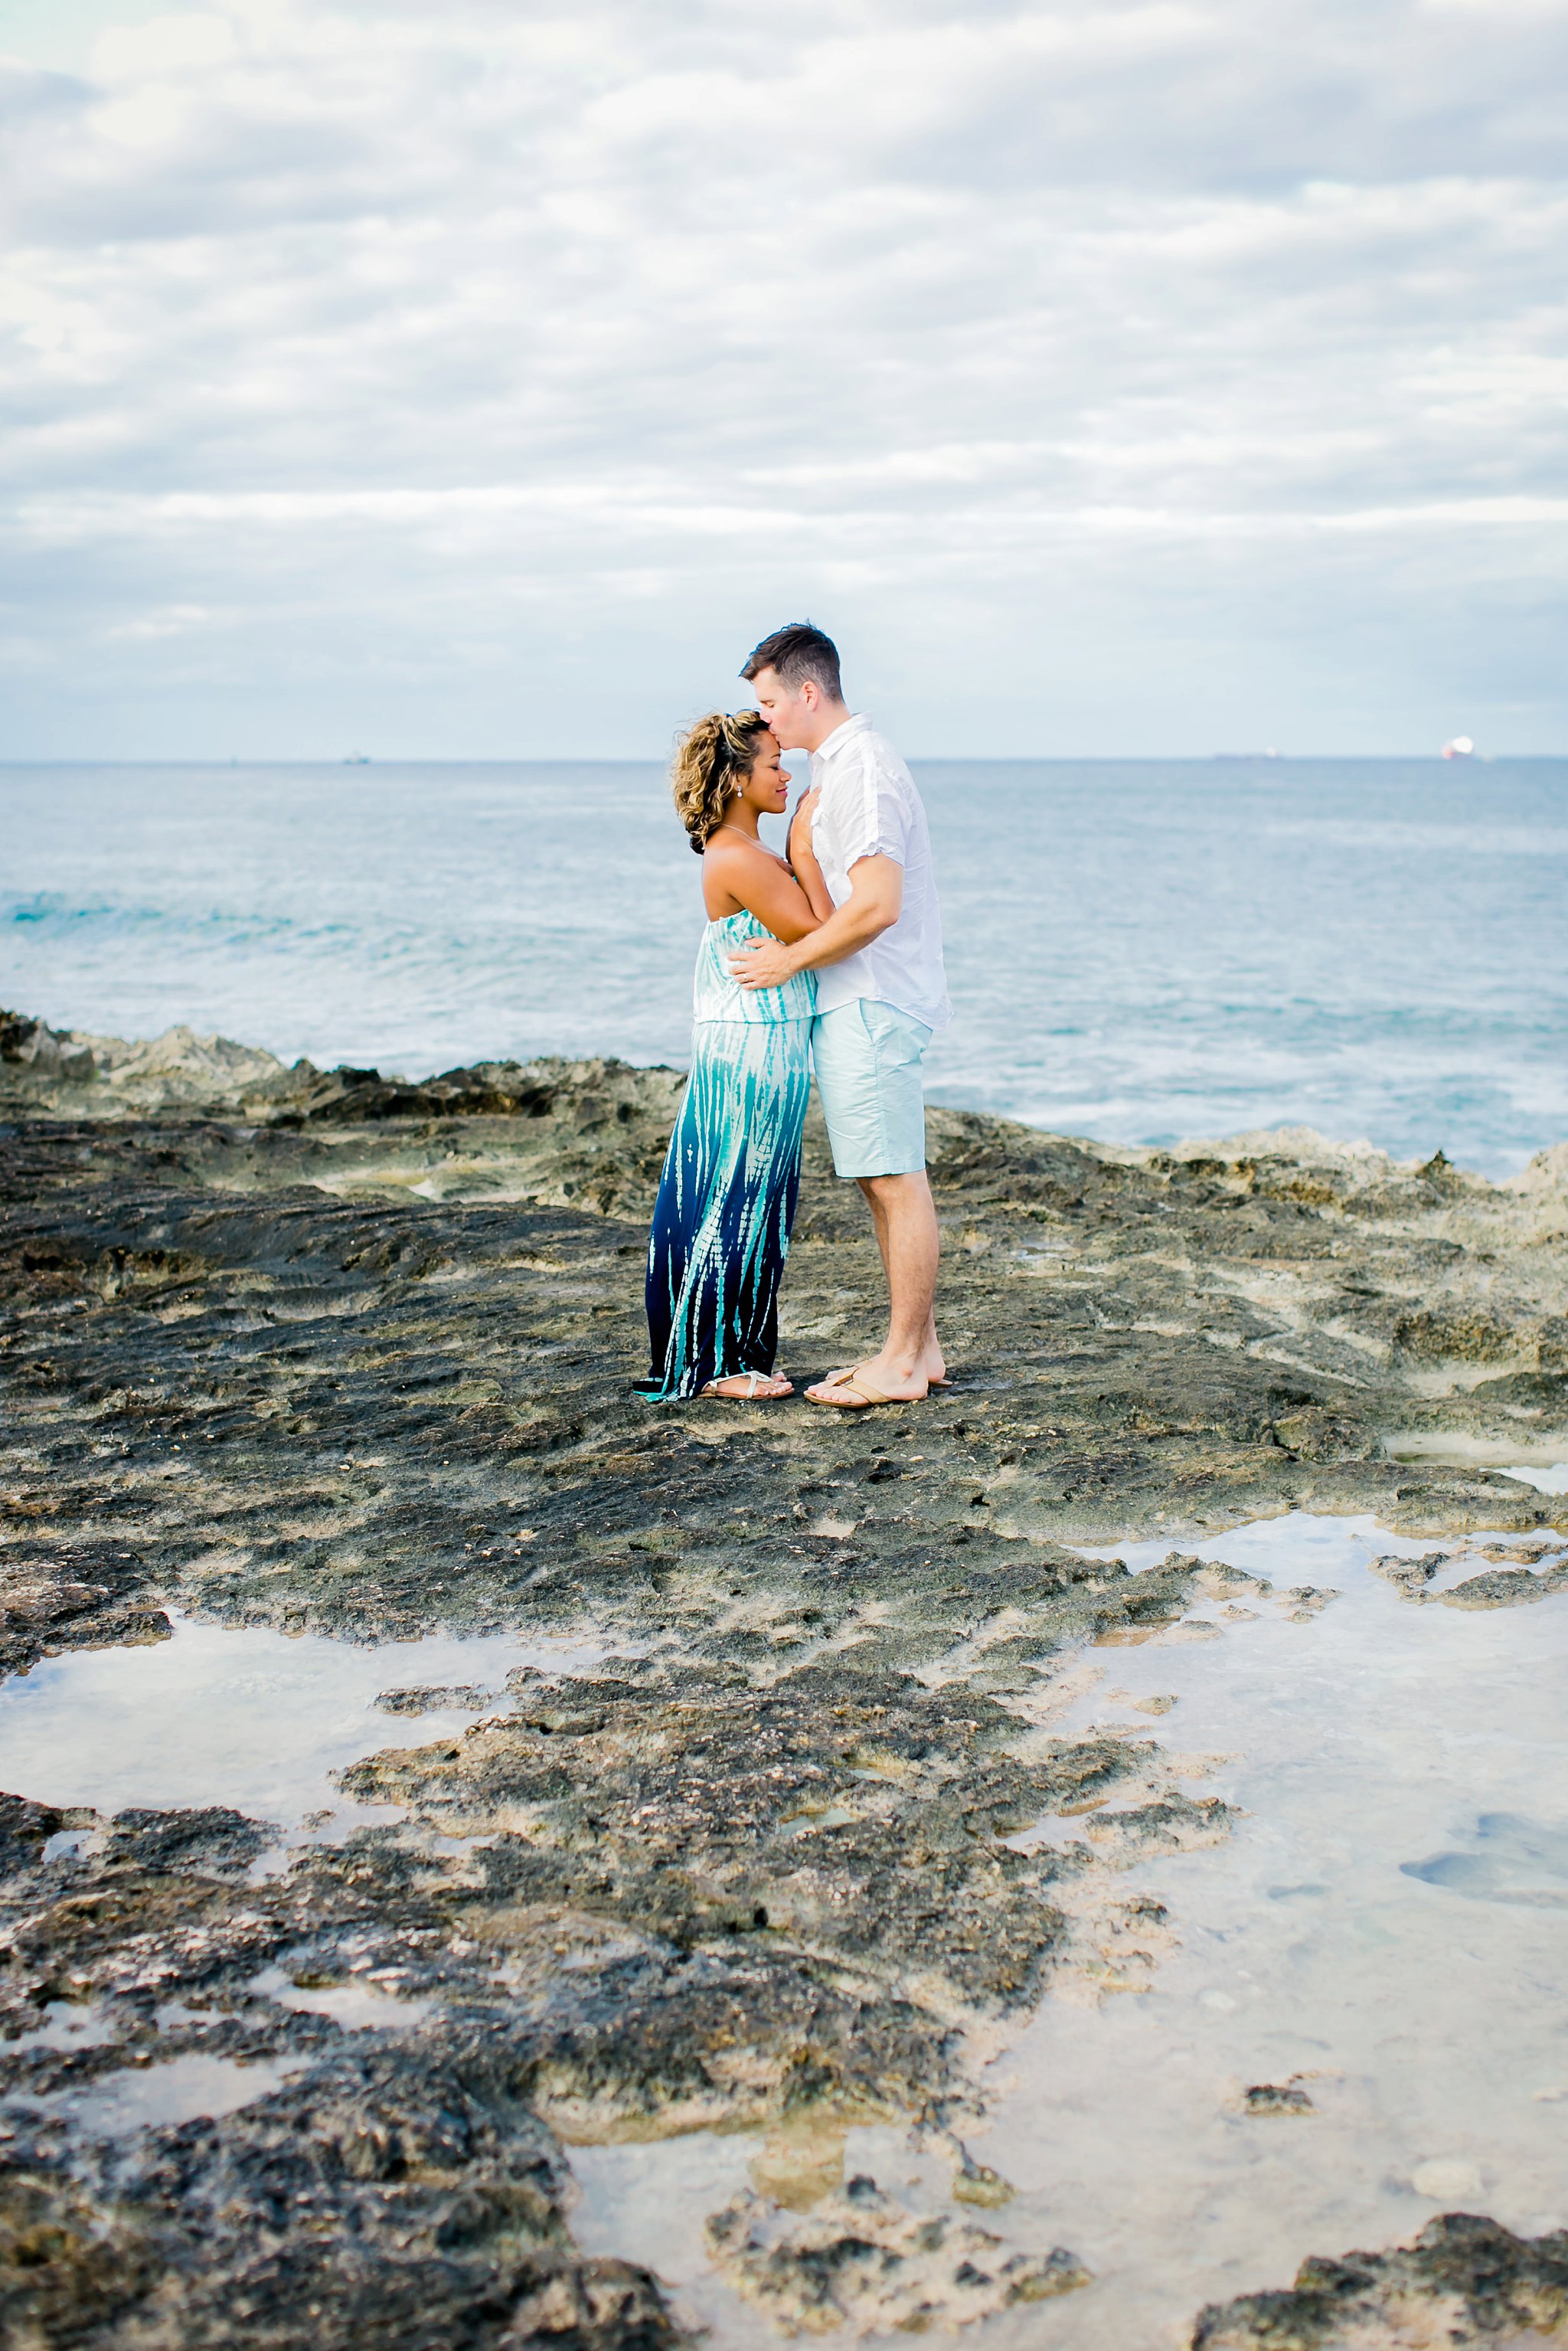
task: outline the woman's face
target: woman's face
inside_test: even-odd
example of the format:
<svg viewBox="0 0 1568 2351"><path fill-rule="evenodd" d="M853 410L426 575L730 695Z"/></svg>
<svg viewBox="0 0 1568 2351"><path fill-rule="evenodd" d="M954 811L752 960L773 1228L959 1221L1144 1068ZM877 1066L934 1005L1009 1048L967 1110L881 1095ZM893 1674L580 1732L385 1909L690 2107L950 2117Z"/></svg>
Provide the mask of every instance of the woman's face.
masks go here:
<svg viewBox="0 0 1568 2351"><path fill-rule="evenodd" d="M787 809L789 778L782 768L779 744L770 732L765 732L758 738L758 747L749 778L741 788L738 798L754 808L759 816L781 813Z"/></svg>

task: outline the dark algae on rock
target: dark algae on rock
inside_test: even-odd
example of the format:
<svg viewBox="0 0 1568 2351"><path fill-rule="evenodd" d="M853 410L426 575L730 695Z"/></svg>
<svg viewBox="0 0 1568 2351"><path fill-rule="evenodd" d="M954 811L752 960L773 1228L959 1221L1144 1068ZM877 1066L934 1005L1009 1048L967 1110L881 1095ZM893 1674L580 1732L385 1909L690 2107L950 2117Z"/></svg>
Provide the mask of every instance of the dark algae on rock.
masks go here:
<svg viewBox="0 0 1568 2351"><path fill-rule="evenodd" d="M1428 2223L1408 2248L1306 2261L1289 2291L1252 2294L1202 2313L1192 2336L1192 2351L1400 2351L1404 2346L1498 2346L1511 2351L1555 2336L1568 2319L1568 2231L1524 2241L1490 2219L1451 2213Z"/></svg>
<svg viewBox="0 0 1568 2351"><path fill-rule="evenodd" d="M723 2273L786 2335L824 2332L852 2325L863 2332L922 2332L934 2324L957 2325L1073 2290L1091 2282L1082 2265L1060 2247L1042 2256L1009 2252L993 2232L967 2219L911 2214L862 2174L801 2218L782 2221L756 2197L745 2196L709 2218L708 2243Z"/></svg>
<svg viewBox="0 0 1568 2351"><path fill-rule="evenodd" d="M418 1688L389 1656L385 1747L342 1775L346 1796L389 1806L384 1824L301 1845L223 1808L100 1816L24 1787L0 1807L0 2324L26 2346L664 2345L681 2330L657 2279L574 2246L569 2147L716 2126L767 2136L777 2189L713 2217L714 2260L755 2305L786 2326L950 2325L1085 2283L1072 2252L1009 2241L968 2214L925 2220L839 2159L852 2122L896 2119L950 2154L959 2203L1004 2205L1009 2190L963 2149L975 2064L1054 1986L1138 1988L1170 1940L1161 1907L1120 1881L1129 1861L1224 1837L1229 1817L1142 1732L1056 1737L1038 1693L1078 1647L1176 1636L1195 1603L1257 1596L1251 1580L1183 1553L1182 1541L1286 1510L1369 1510L1401 1535L1526 1537L1472 1592L1427 1592L1448 1552L1385 1564L1408 1598L1492 1606L1557 1588L1551 1499L1479 1464L1568 1451L1568 1155L1550 1153L1511 1186L1288 1136L1180 1155L1112 1151L952 1111L931 1114L953 1392L874 1416L639 1402L644 1217L682 1079L612 1062L496 1064L411 1086L371 1071L322 1072L185 1031L137 1047L0 1019L0 1633L5 1666L167 1636L171 1614L373 1644L439 1629L592 1638L600 1663L484 1686ZM861 1208L832 1179L814 1131L785 1298L785 1365L798 1376L848 1360L873 1336L880 1274ZM1168 1536L1166 1564L1139 1574L1078 1548ZM490 1705L465 1734L431 1741L422 1713ZM1093 1833L1019 1842L1044 1815ZM1285 1595L1303 1621L1325 1595Z"/></svg>

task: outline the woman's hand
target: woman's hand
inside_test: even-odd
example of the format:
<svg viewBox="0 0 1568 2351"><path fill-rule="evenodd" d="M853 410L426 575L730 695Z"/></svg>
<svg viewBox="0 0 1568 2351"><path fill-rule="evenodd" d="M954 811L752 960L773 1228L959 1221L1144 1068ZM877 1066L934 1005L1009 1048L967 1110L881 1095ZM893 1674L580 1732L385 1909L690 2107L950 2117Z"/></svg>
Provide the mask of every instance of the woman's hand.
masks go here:
<svg viewBox="0 0 1568 2351"><path fill-rule="evenodd" d="M811 821L821 798L821 788L816 786L802 795L792 818L788 839L788 852L792 871L820 923L831 918L834 904L812 844Z"/></svg>
<svg viewBox="0 0 1568 2351"><path fill-rule="evenodd" d="M797 865L800 852L814 859L810 832L811 823L821 796L821 787L810 787L800 796L790 821L787 842L787 853L792 865Z"/></svg>

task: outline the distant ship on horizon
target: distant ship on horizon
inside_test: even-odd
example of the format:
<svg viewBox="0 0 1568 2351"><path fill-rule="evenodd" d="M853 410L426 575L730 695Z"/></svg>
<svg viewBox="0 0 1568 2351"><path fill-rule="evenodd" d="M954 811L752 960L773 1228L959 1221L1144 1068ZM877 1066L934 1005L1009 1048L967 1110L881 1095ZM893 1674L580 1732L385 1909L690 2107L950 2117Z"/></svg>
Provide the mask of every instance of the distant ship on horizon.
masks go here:
<svg viewBox="0 0 1568 2351"><path fill-rule="evenodd" d="M1475 742L1468 736L1458 736L1444 745L1441 755L1445 760L1468 759L1475 755Z"/></svg>

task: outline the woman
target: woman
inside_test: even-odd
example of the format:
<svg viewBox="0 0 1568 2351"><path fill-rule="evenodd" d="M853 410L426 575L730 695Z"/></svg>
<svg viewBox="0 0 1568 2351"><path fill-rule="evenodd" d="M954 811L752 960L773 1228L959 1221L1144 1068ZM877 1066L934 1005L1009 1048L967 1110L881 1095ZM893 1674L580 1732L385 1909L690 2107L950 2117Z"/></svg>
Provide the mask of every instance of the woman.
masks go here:
<svg viewBox="0 0 1568 2351"><path fill-rule="evenodd" d="M792 1384L772 1374L777 1345L777 1296L796 1207L815 986L809 974L774 989L743 990L730 974L727 961L746 941L768 935L791 944L817 927L833 911L821 871L808 852L798 873L760 842L758 819L786 810L789 784L777 742L758 712L705 716L679 744L671 777L676 808L703 864L703 892L708 920L696 959L690 1074L664 1168L650 1241L646 1293L653 1370L638 1392L656 1401L710 1396L764 1401L789 1395Z"/></svg>

